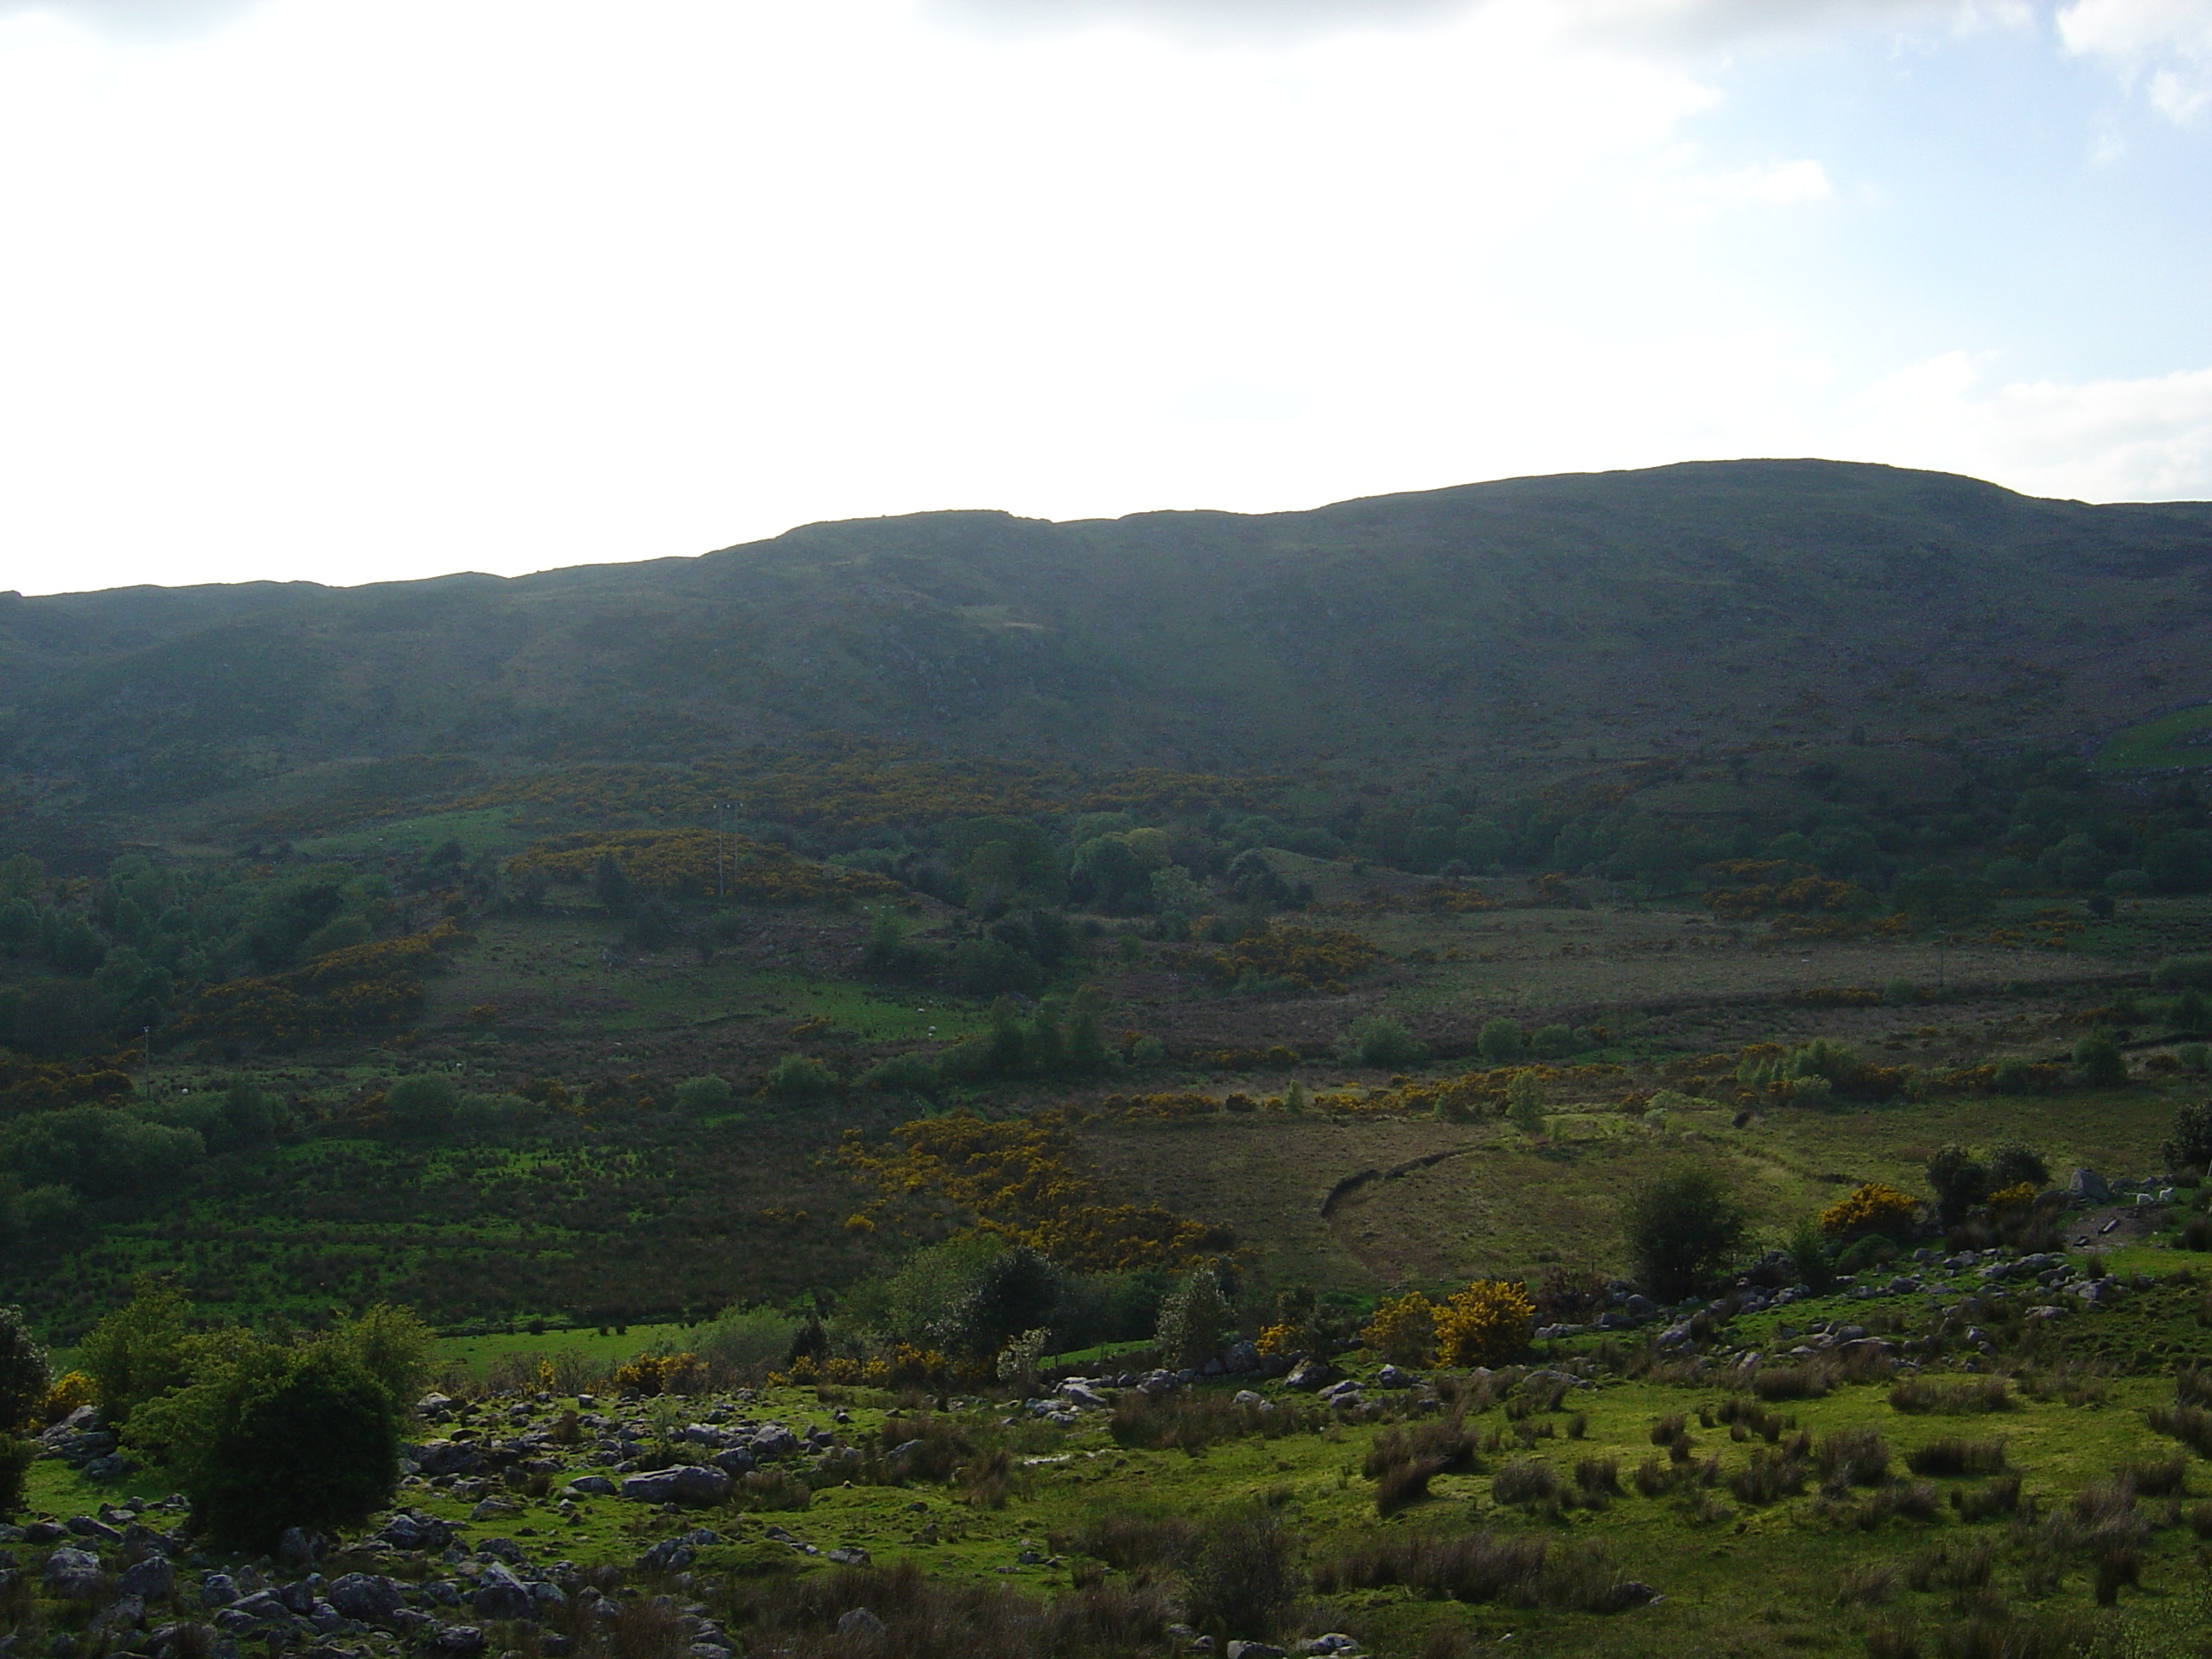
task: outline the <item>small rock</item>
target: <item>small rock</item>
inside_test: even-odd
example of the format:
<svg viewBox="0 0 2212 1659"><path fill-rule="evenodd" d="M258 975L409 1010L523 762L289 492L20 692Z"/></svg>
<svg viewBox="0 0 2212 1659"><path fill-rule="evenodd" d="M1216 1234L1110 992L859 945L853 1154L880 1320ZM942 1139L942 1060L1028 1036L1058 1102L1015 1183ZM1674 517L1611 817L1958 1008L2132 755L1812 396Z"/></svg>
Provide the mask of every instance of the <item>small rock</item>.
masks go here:
<svg viewBox="0 0 2212 1659"><path fill-rule="evenodd" d="M624 1500L649 1503L709 1504L720 1502L730 1491L731 1476L720 1468L694 1465L628 1476L620 1483L619 1494Z"/></svg>
<svg viewBox="0 0 2212 1659"><path fill-rule="evenodd" d="M1340 1379L1340 1375L1325 1361L1310 1358L1299 1362L1284 1379L1283 1387L1300 1391L1316 1391Z"/></svg>
<svg viewBox="0 0 2212 1659"><path fill-rule="evenodd" d="M328 1602L346 1618L365 1623L387 1623L404 1604L401 1591L392 1581L383 1577L356 1572L343 1575L329 1587Z"/></svg>
<svg viewBox="0 0 2212 1659"><path fill-rule="evenodd" d="M229 1576L217 1572L210 1572L204 1575L200 1582L199 1595L203 1606L210 1608L228 1607L237 1601L239 1593L234 1582Z"/></svg>
<svg viewBox="0 0 2212 1659"><path fill-rule="evenodd" d="M2108 1202L2112 1196L2110 1186L2099 1173L2088 1168L2077 1168L2071 1174L2066 1189L2069 1198L2077 1201L2097 1203Z"/></svg>
<svg viewBox="0 0 2212 1659"><path fill-rule="evenodd" d="M834 1564L848 1566L864 1566L868 1565L871 1559L866 1550L854 1546L831 1549L825 1558Z"/></svg>
<svg viewBox="0 0 2212 1659"><path fill-rule="evenodd" d="M431 1650L444 1659L473 1659L483 1650L484 1637L481 1628L467 1626L453 1626L441 1628L433 1635L428 1644Z"/></svg>
<svg viewBox="0 0 2212 1659"><path fill-rule="evenodd" d="M1231 1640L1226 1646L1226 1659L1286 1659L1284 1649L1254 1640Z"/></svg>
<svg viewBox="0 0 2212 1659"><path fill-rule="evenodd" d="M612 1481L601 1475L586 1474L570 1481L566 1489L568 1492L580 1496L614 1495L617 1489ZM723 1454L726 1457L734 1454Z"/></svg>
<svg viewBox="0 0 2212 1659"><path fill-rule="evenodd" d="M284 1565L295 1570L304 1571L311 1566L320 1553L325 1540L319 1534L295 1527L288 1528L281 1534L276 1551L276 1559Z"/></svg>
<svg viewBox="0 0 2212 1659"><path fill-rule="evenodd" d="M1233 1397L1231 1403L1239 1407L1261 1407L1267 1404L1265 1398L1255 1391L1249 1389L1239 1390Z"/></svg>

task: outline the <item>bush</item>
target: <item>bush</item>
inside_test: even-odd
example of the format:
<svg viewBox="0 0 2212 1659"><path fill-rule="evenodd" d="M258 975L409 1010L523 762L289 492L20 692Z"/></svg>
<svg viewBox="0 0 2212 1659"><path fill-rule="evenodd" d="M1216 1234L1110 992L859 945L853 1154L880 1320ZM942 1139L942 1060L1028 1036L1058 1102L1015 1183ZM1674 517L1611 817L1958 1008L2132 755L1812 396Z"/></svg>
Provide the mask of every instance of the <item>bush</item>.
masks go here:
<svg viewBox="0 0 2212 1659"><path fill-rule="evenodd" d="M2112 1038L2100 1035L2088 1035L2080 1039L2074 1047L2073 1058L2085 1083L2100 1088L2124 1085L2129 1078L2125 1057Z"/></svg>
<svg viewBox="0 0 2212 1659"><path fill-rule="evenodd" d="M441 1133L452 1126L460 1103L459 1092L450 1078L426 1073L401 1079L390 1085L386 1092L386 1107L395 1128L404 1134L426 1136Z"/></svg>
<svg viewBox="0 0 2212 1659"><path fill-rule="evenodd" d="M676 1103L680 1109L693 1115L706 1116L728 1111L732 1100L734 1090L724 1078L713 1075L703 1075L684 1080L678 1085L675 1092Z"/></svg>
<svg viewBox="0 0 2212 1659"><path fill-rule="evenodd" d="M1414 1292L1383 1301L1360 1334L1361 1346L1391 1363L1403 1366L1425 1366L1434 1363L1437 1348L1437 1308L1425 1296Z"/></svg>
<svg viewBox="0 0 2212 1659"><path fill-rule="evenodd" d="M1624 1227L1628 1249L1651 1294L1663 1301L1673 1302L1693 1291L1731 1261L1741 1242L1747 1224L1744 1210L1715 1173L1703 1169L1687 1169L1658 1178L1631 1195L1624 1209Z"/></svg>
<svg viewBox="0 0 2212 1659"><path fill-rule="evenodd" d="M1958 1224L1970 1211L1985 1200L1992 1186L1991 1171L1962 1147L1954 1144L1942 1147L1927 1161L1924 1169L1929 1186L1936 1195L1939 1217L1947 1225Z"/></svg>
<svg viewBox="0 0 2212 1659"><path fill-rule="evenodd" d="M1818 1447L1817 1461L1824 1480L1840 1486L1875 1486L1883 1480L1887 1472L1891 1451L1881 1435L1869 1427L1838 1430L1823 1437Z"/></svg>
<svg viewBox="0 0 2212 1659"><path fill-rule="evenodd" d="M2049 1185L2051 1177L2048 1165L2038 1152L2027 1144L2015 1140L1999 1145L1990 1152L1987 1164L1991 1190L2002 1190L2024 1184L2040 1189Z"/></svg>
<svg viewBox="0 0 2212 1659"><path fill-rule="evenodd" d="M1907 1456L1907 1466L1916 1475L1943 1477L2000 1474L2006 1469L2006 1447L2002 1440L1972 1441L1955 1437L1948 1437L1913 1449Z"/></svg>
<svg viewBox="0 0 2212 1659"><path fill-rule="evenodd" d="M1526 1048L1520 1026L1510 1018L1498 1018L1487 1022L1478 1035L1477 1048L1482 1058L1493 1066L1515 1062L1524 1058Z"/></svg>
<svg viewBox="0 0 2212 1659"><path fill-rule="evenodd" d="M1273 1517L1255 1508L1217 1521L1206 1528L1188 1571L1194 1620L1205 1623L1218 1622L1228 1630L1254 1638L1272 1636L1301 1588L1293 1564L1291 1537Z"/></svg>
<svg viewBox="0 0 2212 1659"><path fill-rule="evenodd" d="M882 1092L933 1095L942 1083L939 1068L924 1055L910 1053L889 1057L863 1073L860 1080L864 1087Z"/></svg>
<svg viewBox="0 0 2212 1659"><path fill-rule="evenodd" d="M326 1340L287 1349L236 1332L197 1340L195 1372L186 1385L142 1405L133 1415L128 1434L132 1445L166 1468L191 1501L196 1519L224 1544L264 1552L291 1526L326 1531L353 1526L390 1503L397 1487L400 1413L396 1401L345 1345Z"/></svg>
<svg viewBox="0 0 2212 1659"><path fill-rule="evenodd" d="M33 1443L0 1433L0 1520L13 1515L23 1507L32 1465L36 1461L37 1450Z"/></svg>
<svg viewBox="0 0 2212 1659"><path fill-rule="evenodd" d="M1910 1234L1915 1224L1918 1206L1910 1196L1881 1182L1868 1182L1820 1214L1820 1230L1831 1236L1848 1239L1869 1237L1900 1237Z"/></svg>
<svg viewBox="0 0 2212 1659"><path fill-rule="evenodd" d="M1336 1056L1346 1064L1387 1069L1419 1066L1426 1060L1429 1050L1397 1022L1380 1015L1357 1021L1334 1045Z"/></svg>
<svg viewBox="0 0 2212 1659"><path fill-rule="evenodd" d="M817 1099L835 1092L838 1085L835 1075L823 1061L812 1056L796 1053L787 1055L768 1072L763 1086L767 1093L777 1098L797 1100Z"/></svg>
<svg viewBox="0 0 2212 1659"><path fill-rule="evenodd" d="M2175 1113L2171 1133L2163 1146L2162 1157L2170 1170L2202 1170L2212 1165L2212 1102L2184 1103Z"/></svg>
<svg viewBox="0 0 2212 1659"><path fill-rule="evenodd" d="M1502 1280L1476 1280L1449 1298L1436 1319L1437 1363L1460 1366L1504 1364L1527 1347L1533 1330L1534 1304L1522 1284Z"/></svg>
<svg viewBox="0 0 2212 1659"><path fill-rule="evenodd" d="M1908 1413L1964 1415L2009 1410L2014 1404L2006 1377L1994 1376L1966 1382L1948 1382L1916 1377L1898 1383L1890 1390L1889 1402L1893 1410Z"/></svg>
<svg viewBox="0 0 2212 1659"><path fill-rule="evenodd" d="M436 1370L435 1333L410 1310L380 1303L357 1316L340 1322L321 1340L324 1345L350 1359L382 1388L397 1409L404 1411L420 1397Z"/></svg>
<svg viewBox="0 0 2212 1659"><path fill-rule="evenodd" d="M2212 989L2212 955L2189 955L2166 958L2154 970L2153 981L2159 988L2174 990L2185 988Z"/></svg>
<svg viewBox="0 0 2212 1659"><path fill-rule="evenodd" d="M40 1426L39 1418L52 1378L46 1351L33 1339L18 1307L0 1307L0 1438L13 1434L17 1429Z"/></svg>

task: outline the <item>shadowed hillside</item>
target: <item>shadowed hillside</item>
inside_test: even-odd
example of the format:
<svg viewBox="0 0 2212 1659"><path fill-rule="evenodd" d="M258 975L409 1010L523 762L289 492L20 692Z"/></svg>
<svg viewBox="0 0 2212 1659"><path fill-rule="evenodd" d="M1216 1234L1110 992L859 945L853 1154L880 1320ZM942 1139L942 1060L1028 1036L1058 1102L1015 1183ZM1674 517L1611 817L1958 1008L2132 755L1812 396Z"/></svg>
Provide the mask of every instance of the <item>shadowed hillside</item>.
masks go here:
<svg viewBox="0 0 2212 1659"><path fill-rule="evenodd" d="M1174 512L1060 525L973 511L821 525L699 557L556 571L511 580L471 575L346 590L275 583L0 599L0 743L15 769L70 784L93 806L184 799L314 760L433 752L539 760L672 757L830 730L1060 763L1158 763L1238 771L1340 757L1454 757L1496 771L1802 736L2065 741L2212 695L2212 506L2044 502L1961 477L1820 461L1772 460L1507 481L1264 516Z"/></svg>

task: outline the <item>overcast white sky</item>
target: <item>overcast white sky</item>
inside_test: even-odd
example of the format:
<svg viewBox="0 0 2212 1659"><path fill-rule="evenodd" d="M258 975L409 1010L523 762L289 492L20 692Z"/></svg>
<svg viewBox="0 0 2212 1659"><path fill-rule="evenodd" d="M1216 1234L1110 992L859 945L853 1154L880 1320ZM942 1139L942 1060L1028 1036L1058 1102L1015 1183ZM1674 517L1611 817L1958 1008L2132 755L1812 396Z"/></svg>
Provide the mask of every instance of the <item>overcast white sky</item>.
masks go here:
<svg viewBox="0 0 2212 1659"><path fill-rule="evenodd" d="M1498 477L1747 455L1817 454L1964 471L2040 494L2108 499L2212 498L2212 0L0 0L0 587L33 592L270 577L338 582L688 554L824 519L967 506L1063 519L1178 506L1267 510Z"/></svg>

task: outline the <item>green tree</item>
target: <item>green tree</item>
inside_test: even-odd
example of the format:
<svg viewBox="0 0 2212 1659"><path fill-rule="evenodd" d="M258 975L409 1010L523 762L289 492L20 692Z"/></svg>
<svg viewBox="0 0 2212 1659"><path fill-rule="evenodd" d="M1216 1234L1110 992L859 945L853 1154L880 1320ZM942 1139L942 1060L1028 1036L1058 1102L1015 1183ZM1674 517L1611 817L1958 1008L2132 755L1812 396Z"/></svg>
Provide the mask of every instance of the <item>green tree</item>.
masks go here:
<svg viewBox="0 0 2212 1659"><path fill-rule="evenodd" d="M435 1333L411 1310L386 1304L376 1304L361 1314L338 1322L321 1340L334 1351L348 1357L383 1389L397 1410L404 1412L421 1396L436 1369Z"/></svg>
<svg viewBox="0 0 2212 1659"><path fill-rule="evenodd" d="M1532 1136L1541 1133L1544 1127L1543 1094L1540 1085L1531 1072L1524 1069L1513 1074L1507 1086L1507 1117L1517 1130Z"/></svg>
<svg viewBox="0 0 2212 1659"><path fill-rule="evenodd" d="M2051 1176L2046 1162L2034 1148L2023 1142L2015 1140L2000 1144L1990 1152L1988 1161L1990 1189L1996 1192L2024 1183L2041 1188L2048 1186Z"/></svg>
<svg viewBox="0 0 2212 1659"><path fill-rule="evenodd" d="M1428 1050L1398 1022L1383 1016L1371 1016L1356 1022L1334 1045L1335 1054L1345 1064L1383 1068L1417 1066L1426 1060Z"/></svg>
<svg viewBox="0 0 2212 1659"><path fill-rule="evenodd" d="M128 1426L131 1446L166 1468L192 1503L195 1518L227 1546L265 1552L289 1527L329 1530L354 1526L390 1503L397 1487L400 1414L388 1390L344 1343L325 1340L286 1348L234 1330L194 1340L195 1363L186 1384L144 1405Z"/></svg>
<svg viewBox="0 0 2212 1659"><path fill-rule="evenodd" d="M186 1300L170 1281L142 1276L134 1285L131 1300L97 1322L79 1346L77 1365L93 1382L95 1403L110 1423L123 1424L143 1405L181 1386L188 1380L191 1337Z"/></svg>
<svg viewBox="0 0 2212 1659"><path fill-rule="evenodd" d="M1233 1314L1214 1268L1202 1265L1191 1269L1162 1302L1156 1329L1156 1341L1162 1364L1175 1369L1200 1367L1218 1353L1231 1329Z"/></svg>
<svg viewBox="0 0 2212 1659"><path fill-rule="evenodd" d="M51 1382L51 1369L46 1352L33 1339L18 1307L0 1307L0 1438L33 1424L37 1409Z"/></svg>
<svg viewBox="0 0 2212 1659"><path fill-rule="evenodd" d="M1985 1200L1991 1188L1990 1170L1959 1145L1948 1145L1937 1151L1925 1164L1925 1175L1936 1198L1939 1216L1947 1225L1957 1224L1973 1208Z"/></svg>
<svg viewBox="0 0 2212 1659"><path fill-rule="evenodd" d="M1624 1209L1624 1234L1628 1250L1651 1294L1663 1301L1675 1301L1692 1292L1730 1263L1744 1237L1748 1219L1741 1204L1713 1170L1692 1167L1658 1176L1631 1194Z"/></svg>

